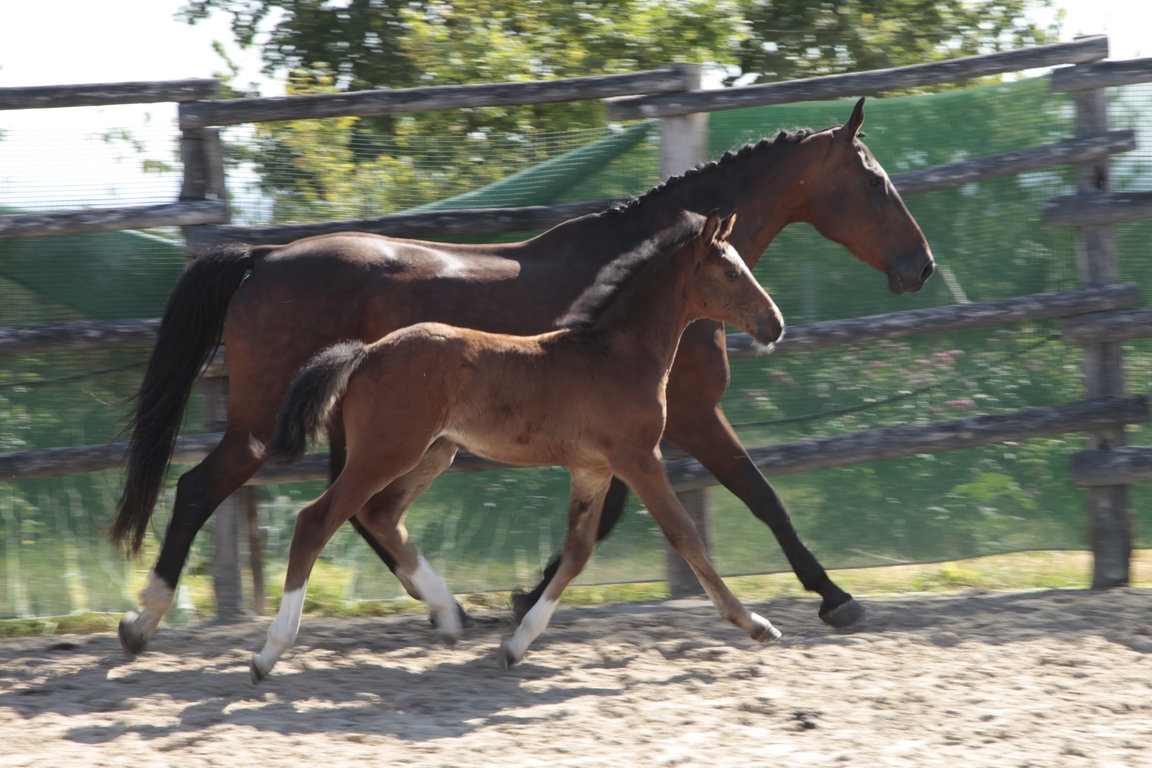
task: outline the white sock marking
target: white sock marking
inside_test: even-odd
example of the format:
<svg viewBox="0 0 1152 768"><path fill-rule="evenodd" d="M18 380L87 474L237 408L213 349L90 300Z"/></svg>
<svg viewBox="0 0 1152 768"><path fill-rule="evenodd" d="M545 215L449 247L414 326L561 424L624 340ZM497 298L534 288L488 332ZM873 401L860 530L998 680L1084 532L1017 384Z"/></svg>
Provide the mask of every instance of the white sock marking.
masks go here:
<svg viewBox="0 0 1152 768"><path fill-rule="evenodd" d="M459 637L462 629L454 598L451 593L423 556L418 557L417 567L407 577L423 601L427 604L434 615L437 631L442 637L453 640Z"/></svg>
<svg viewBox="0 0 1152 768"><path fill-rule="evenodd" d="M522 659L529 646L544 630L548 625L558 602L554 600L541 599L524 617L513 635L505 644L505 648L512 657L513 662L517 662Z"/></svg>
<svg viewBox="0 0 1152 768"><path fill-rule="evenodd" d="M307 581L299 589L285 592L277 616L270 626L264 647L254 660L265 674L269 671L279 658L293 643L298 633L307 587Z"/></svg>

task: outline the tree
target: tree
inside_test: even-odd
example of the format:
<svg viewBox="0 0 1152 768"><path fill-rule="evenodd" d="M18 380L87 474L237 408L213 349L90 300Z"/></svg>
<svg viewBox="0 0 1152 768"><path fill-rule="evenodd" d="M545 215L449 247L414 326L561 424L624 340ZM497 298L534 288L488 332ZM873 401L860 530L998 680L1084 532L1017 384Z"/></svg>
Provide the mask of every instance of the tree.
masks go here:
<svg viewBox="0 0 1152 768"><path fill-rule="evenodd" d="M260 46L267 73L287 80L289 94L541 79L632 72L676 61L700 62L719 67L727 83L760 82L901 65L1048 42L1055 31L1024 20L1026 10L1048 7L1052 0L771 0L448 0L189 0L181 15L191 24L217 11L229 15L239 45ZM603 125L603 107L595 101L510 108L487 108L313 123L261 125L254 153L263 190L275 196L280 216L294 209L315 217L322 202L361 200L361 214L386 212L479 186L510 171L489 152L476 152L476 137L513 136ZM415 167L404 145L428 136L442 137L438 168ZM394 193L425 177L436 180L425 193L401 202ZM384 134L396 137L398 151L382 150L367 137ZM509 159L512 170L540 160L528 154ZM314 162L324 156L339 160L335 164ZM363 189L360 198L348 195L352 188Z"/></svg>
<svg viewBox="0 0 1152 768"><path fill-rule="evenodd" d="M256 45L262 29L271 24L269 38L260 43L268 74L321 69L333 72L342 91L603 74L649 68L674 60L712 63L733 68L728 79L760 82L903 65L1038 44L1053 40L1057 29L1028 21L1027 11L1051 8L1051 0L804 0L523 0L514 4L498 0L189 0L182 17L191 24L216 11L231 15L233 32L241 46Z"/></svg>

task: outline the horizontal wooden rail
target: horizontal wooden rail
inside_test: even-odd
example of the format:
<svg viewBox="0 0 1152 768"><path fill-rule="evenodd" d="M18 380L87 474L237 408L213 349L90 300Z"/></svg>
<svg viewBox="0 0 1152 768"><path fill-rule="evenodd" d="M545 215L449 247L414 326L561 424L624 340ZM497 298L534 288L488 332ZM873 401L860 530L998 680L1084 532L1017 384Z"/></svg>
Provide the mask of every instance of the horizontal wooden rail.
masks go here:
<svg viewBox="0 0 1152 768"><path fill-rule="evenodd" d="M887 459L975 447L1010 441L1089 431L1148 421L1148 405L1146 396L1103 396L1078 402L920 425L907 425L785 443L749 450L754 462L767 477ZM717 481L693 458L665 462L674 490L680 491L715 485Z"/></svg>
<svg viewBox="0 0 1152 768"><path fill-rule="evenodd" d="M54 477L80 473L119 469L125 466L127 444L122 442L106 444L30 450L0 454L0 482L25 479ZM175 464L201 460L222 439L222 433L210 433L179 437L172 460Z"/></svg>
<svg viewBox="0 0 1152 768"><path fill-rule="evenodd" d="M1044 224L1053 227L1082 227L1121 223L1152 217L1152 191L1120 192L1063 196L1049 200L1045 205Z"/></svg>
<svg viewBox="0 0 1152 768"><path fill-rule="evenodd" d="M1072 481L1077 487L1093 487L1123 485L1152 480L1152 447L1121 447L1113 449L1084 451L1073 455L1070 460Z"/></svg>
<svg viewBox="0 0 1152 768"><path fill-rule="evenodd" d="M1105 286L1017 297L1006 299L921 309L850 319L809 323L788 327L783 339L776 344L773 354L806 351L944 331L953 331L1001 324L1072 316L1115 309L1140 303L1139 287L1133 283ZM756 357L765 354L748 334L732 333L727 336L728 356L733 359Z"/></svg>
<svg viewBox="0 0 1152 768"><path fill-rule="evenodd" d="M478 107L534 104L606 98L641 93L659 93L684 90L688 83L684 68L672 65L662 69L628 74L582 77L540 81L442 86L264 98L250 98L221 101L202 101L180 105L179 126L184 131L206 127L246 123L349 116L363 116Z"/></svg>
<svg viewBox="0 0 1152 768"><path fill-rule="evenodd" d="M187 226L222 223L229 220L228 204L217 201L184 201L165 204L104 208L59 212L21 214L0 216L0 239L4 239L95 232L101 232L158 227Z"/></svg>
<svg viewBox="0 0 1152 768"><path fill-rule="evenodd" d="M857 96L960 81L968 79L1024 70L1095 61L1108 56L1108 42L1105 36L1092 36L1068 42L1032 48L853 74L834 75L791 81L724 89L695 91L622 98L608 102L608 119L619 120L671 116L739 108Z"/></svg>
<svg viewBox="0 0 1152 768"><path fill-rule="evenodd" d="M1065 321L1062 332L1062 340L1065 344L1080 346L1148 338L1152 338L1152 308L1129 309L1089 314L1073 318Z"/></svg>
<svg viewBox="0 0 1152 768"><path fill-rule="evenodd" d="M54 352L139 347L152 347L161 320L157 319L141 319L118 321L83 321L48 323L28 326L0 327L0 356L27 354L41 354Z"/></svg>
<svg viewBox="0 0 1152 768"><path fill-rule="evenodd" d="M276 244L316 235L350 231L366 232L397 237L434 238L450 235L488 234L540 231L581 215L597 212L624 199L611 199L559 205L405 213L363 219L271 226L211 225L192 228L185 234L189 249L195 253L224 243ZM904 197L1063 164L1084 162L1135 149L1136 141L1134 131L1124 130L1073 139L1039 147L997 154L961 162L895 174L890 178Z"/></svg>
<svg viewBox="0 0 1152 768"><path fill-rule="evenodd" d="M785 338L775 347L775 353L804 351L947 330L958 330L999 324L1104 312L1140 303L1139 287L1133 283L1112 285L1006 299L908 311L843 320L823 321L789 326ZM0 327L0 356L51 352L152 346L159 323L158 319L117 321L87 321L52 323L30 326ZM727 336L728 355L734 359L762 356L749 334L734 333ZM216 369L209 375L219 375Z"/></svg>
<svg viewBox="0 0 1152 768"><path fill-rule="evenodd" d="M184 102L214 98L219 93L219 81L209 78L168 81L147 81L114 83L0 88L0 110L33 109L166 102Z"/></svg>
<svg viewBox="0 0 1152 768"><path fill-rule="evenodd" d="M749 452L766 476L771 476L871 461L980 446L1009 441L1095 430L1148 421L1148 399L1140 395L1100 397L1078 402L920 425L899 426L785 443L753 449ZM0 454L0 482L117 469L124 467L126 443L33 450ZM328 473L328 456L316 453L290 465L267 465L251 480L252 484L325 480ZM664 462L676 491L707 487L717 482L695 459L676 459ZM198 462L221 440L221 432L180 437L173 458L174 463ZM500 463L465 454L458 457L449 472L484 471L508 467Z"/></svg>
<svg viewBox="0 0 1152 768"><path fill-rule="evenodd" d="M1113 154L1131 151L1137 147L1135 131L1121 130L1093 136L1080 137L1042 146L1007 152L939 166L894 174L890 177L901 194L906 197L918 194L957 187L970 183L1009 176L1059 165L1097 160Z"/></svg>
<svg viewBox="0 0 1152 768"><path fill-rule="evenodd" d="M1081 64L1077 66L1061 68L1054 70L1051 77L1051 90L1055 92L1077 91L1142 83L1152 82L1152 57L1121 61L1105 61Z"/></svg>
<svg viewBox="0 0 1152 768"><path fill-rule="evenodd" d="M600 211L621 200L604 200L548 206L536 206L394 214L365 219L259 227L235 225L195 227L186 233L188 248L196 254L216 245L241 242L255 245L287 243L305 237L339 232L356 231L399 237L418 238L440 238L451 235L490 234L540 231L579 216Z"/></svg>

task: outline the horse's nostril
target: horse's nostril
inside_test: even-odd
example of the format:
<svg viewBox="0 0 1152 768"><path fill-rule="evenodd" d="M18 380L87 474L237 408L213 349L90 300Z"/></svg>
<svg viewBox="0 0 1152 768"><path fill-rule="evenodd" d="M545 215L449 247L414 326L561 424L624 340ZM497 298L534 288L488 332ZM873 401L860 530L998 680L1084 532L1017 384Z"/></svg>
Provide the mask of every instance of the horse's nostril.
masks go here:
<svg viewBox="0 0 1152 768"><path fill-rule="evenodd" d="M931 261L927 264L926 264L921 274L921 284L927 281L929 277L933 274L934 270L934 265Z"/></svg>

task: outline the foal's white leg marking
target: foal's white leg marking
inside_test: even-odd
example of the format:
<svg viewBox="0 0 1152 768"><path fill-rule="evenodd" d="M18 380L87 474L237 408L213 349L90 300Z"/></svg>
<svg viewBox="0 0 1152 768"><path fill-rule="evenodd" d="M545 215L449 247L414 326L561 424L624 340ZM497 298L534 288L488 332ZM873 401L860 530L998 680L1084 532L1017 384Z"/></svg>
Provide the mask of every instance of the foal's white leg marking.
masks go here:
<svg viewBox="0 0 1152 768"><path fill-rule="evenodd" d="M257 682L268 674L278 659L293 643L298 633L302 611L307 589L307 581L298 590L284 592L279 612L269 628L264 646L260 653L254 656L252 660L253 682Z"/></svg>
<svg viewBox="0 0 1152 768"><path fill-rule="evenodd" d="M429 607L432 613L437 632L445 643L452 644L459 638L461 631L461 624L456 602L451 593L423 556L420 555L415 570L406 576L420 597Z"/></svg>
<svg viewBox="0 0 1152 768"><path fill-rule="evenodd" d="M774 642L782 637L782 633L767 619L756 613L748 610L741 605L748 617L751 627L749 634L755 640L762 643ZM693 569L699 582L714 605L723 618L739 625L735 618L724 615L722 599L709 585L705 579L701 578L699 573Z"/></svg>
<svg viewBox="0 0 1152 768"><path fill-rule="evenodd" d="M502 660L505 666L509 667L523 659L529 645L539 636L548 625L558 602L557 600L541 599L524 617L511 638L505 641L501 646Z"/></svg>

